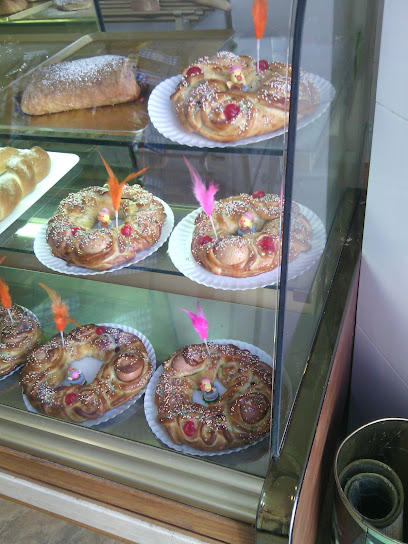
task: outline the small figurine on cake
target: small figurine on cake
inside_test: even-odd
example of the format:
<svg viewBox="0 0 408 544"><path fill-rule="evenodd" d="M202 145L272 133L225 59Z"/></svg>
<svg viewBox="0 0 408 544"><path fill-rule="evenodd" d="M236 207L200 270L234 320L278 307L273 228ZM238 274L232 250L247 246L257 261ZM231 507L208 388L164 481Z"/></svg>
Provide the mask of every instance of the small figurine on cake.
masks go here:
<svg viewBox="0 0 408 544"><path fill-rule="evenodd" d="M252 223L253 215L249 212L245 212L241 217L239 221L238 235L242 236L246 234L250 234L254 232L255 228L253 224Z"/></svg>
<svg viewBox="0 0 408 544"><path fill-rule="evenodd" d="M73 367L69 367L68 371L68 375L67 377L70 384L75 385L86 385L86 381L84 375L83 375L81 370Z"/></svg>
<svg viewBox="0 0 408 544"><path fill-rule="evenodd" d="M215 402L219 400L219 392L217 386L214 384L212 384L209 378L203 378L200 382L200 388L202 392L203 390L203 401L208 404L212 402Z"/></svg>
<svg viewBox="0 0 408 544"><path fill-rule="evenodd" d="M231 80L227 82L228 89L240 89L244 91L248 91L248 86L246 82L245 77L240 66L234 65L229 72Z"/></svg>
<svg viewBox="0 0 408 544"><path fill-rule="evenodd" d="M104 208L102 209L101 209L98 215L98 219L99 225L98 223L98 228L102 229L103 228L110 228L112 225L108 209Z"/></svg>

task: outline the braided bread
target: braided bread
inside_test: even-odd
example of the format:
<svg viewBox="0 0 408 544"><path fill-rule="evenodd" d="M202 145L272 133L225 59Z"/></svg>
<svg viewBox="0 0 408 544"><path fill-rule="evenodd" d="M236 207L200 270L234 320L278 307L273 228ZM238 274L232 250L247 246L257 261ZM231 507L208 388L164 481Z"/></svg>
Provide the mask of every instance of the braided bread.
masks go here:
<svg viewBox="0 0 408 544"><path fill-rule="evenodd" d="M156 386L155 401L158 411L157 420L175 444L185 444L199 450L212 451L223 450L242 446L262 437L269 432L271 414L272 368L247 350L242 350L231 344L227 345L208 343L211 359L204 344L192 345L179 349L163 364L163 371ZM200 381L208 378L213 384L216 379L227 389L217 401L205 406L192 400L193 391L200 389Z"/></svg>
<svg viewBox="0 0 408 544"><path fill-rule="evenodd" d="M11 15L22 11L28 8L28 4L26 0L2 0L0 3L0 16Z"/></svg>
<svg viewBox="0 0 408 544"><path fill-rule="evenodd" d="M136 395L149 382L153 369L151 361L141 340L133 334L125 332L118 328L97 326L92 323L73 330L64 337L64 347L59 336L54 337L51 341L35 350L30 357L20 377L20 382L29 401L36 410L47 415L77 422L97 419L110 410L122 405ZM72 363L86 356L90 356L102 361L102 365L91 383L82 385L74 384L66 386L62 384Z"/></svg>
<svg viewBox="0 0 408 544"><path fill-rule="evenodd" d="M89 8L92 4L92 0L54 0L53 5L58 9L64 11L74 11L81 10Z"/></svg>
<svg viewBox="0 0 408 544"><path fill-rule="evenodd" d="M117 55L103 55L94 57L77 59L46 66L35 71L23 92L21 100L21 108L24 113L31 115L39 115L121 103L135 100L140 95L140 88L136 80L135 67L131 59Z"/></svg>
<svg viewBox="0 0 408 544"><path fill-rule="evenodd" d="M282 209L279 195L265 194L261 190L252 196L243 194L222 199L215 204L212 217L217 234L216 238L209 218L203 211L196 217L191 247L192 254L195 260L206 269L215 274L242 278L246 277L255 276L274 269L280 264L281 246L281 217ZM292 211L291 231L289 255L290 261L311 247L312 234L312 228L306 217L301 214L298 206L294 203Z"/></svg>
<svg viewBox="0 0 408 544"><path fill-rule="evenodd" d="M249 56L240 56L224 51L212 57L203 57L182 71L182 78L171 98L180 123L184 129L190 132L196 132L209 139L222 142L230 142L271 132L282 128L287 124L289 116L286 101L290 99L291 68L286 82L286 65L277 62L268 64L267 61L260 61L258 73L256 67L256 62ZM300 117L316 108L319 101L318 90L308 77L302 72L299 88L298 113Z"/></svg>
<svg viewBox="0 0 408 544"><path fill-rule="evenodd" d="M0 376L4 376L20 365L26 363L28 357L31 353L39 344L41 337L41 327L38 319L24 308L14 304L9 309L13 320L12 323L6 308L0 307Z"/></svg>
<svg viewBox="0 0 408 544"><path fill-rule="evenodd" d="M119 218L123 219L123 224L117 228L113 225L105 228L93 229L95 223L101 210L105 210L106 216L115 217L109 192L105 187L91 187L71 194L61 202L53 216L49 221L47 231L47 241L51 248L54 255L70 264L95 270L106 270L114 266L128 262L134 258L137 252L150 247L159 239L166 216L163 206L159 200L147 191L136 185L131 186L125 185L123 190L119 213Z"/></svg>
<svg viewBox="0 0 408 544"><path fill-rule="evenodd" d="M0 221L10 214L23 197L34 190L38 182L45 178L50 171L51 163L48 153L39 147L35 146L29 150L20 150L10 147L0 148Z"/></svg>

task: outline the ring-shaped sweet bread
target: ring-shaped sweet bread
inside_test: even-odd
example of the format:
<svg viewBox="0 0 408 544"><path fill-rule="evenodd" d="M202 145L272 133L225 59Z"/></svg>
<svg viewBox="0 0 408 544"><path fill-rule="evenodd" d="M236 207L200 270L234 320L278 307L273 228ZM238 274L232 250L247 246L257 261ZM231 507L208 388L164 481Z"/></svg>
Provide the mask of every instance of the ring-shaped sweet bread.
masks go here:
<svg viewBox="0 0 408 544"><path fill-rule="evenodd" d="M54 255L66 261L69 266L73 265L94 270L107 270L115 266L131 261L137 253L152 246L159 239L166 216L163 206L159 199L138 185L124 185L118 216L124 222L116 228L114 219L115 215L108 189L101 187L91 187L71 194L61 202L48 224L46 237ZM102 211L106 215L107 223L99 222L99 228L94 228Z"/></svg>
<svg viewBox="0 0 408 544"><path fill-rule="evenodd" d="M282 211L281 200L279 196L259 191L253 195L242 194L222 199L214 205L212 217L217 235L216 237L209 217L203 212L199 214L195 220L191 249L194 259L202 266L214 274L241 278L255 276L274 269L280 264L281 252L281 219ZM293 203L292 212L289 257L290 262L301 253L310 249L313 235L312 227L306 217L301 213L298 205Z"/></svg>
<svg viewBox="0 0 408 544"><path fill-rule="evenodd" d="M223 50L212 57L202 57L182 71L182 78L171 97L179 122L184 129L190 132L196 132L209 139L222 142L229 142L269 133L280 129L287 125L289 118L289 105L291 82L291 67L278 62L269 63L263 59L259 64L250 56L239 56ZM308 75L301 71L299 86L298 109L299 117L311 112L316 108L319 102L319 92Z"/></svg>
<svg viewBox="0 0 408 544"><path fill-rule="evenodd" d="M32 353L20 376L20 382L31 405L38 411L47 415L77 422L97 419L112 409L120 406L132 398L147 385L153 371L152 363L141 340L135 335L113 327L90 324L74 329L64 337L64 346L59 335L37 349ZM72 369L70 365L89 355L103 362L92 382L88 384L77 383L72 379L70 385L62 385Z"/></svg>
<svg viewBox="0 0 408 544"><path fill-rule="evenodd" d="M3 376L14 370L17 366L26 363L28 357L31 353L39 344L42 335L41 326L37 318L30 312L24 308L13 303L9 309L10 315L5 308L0 307L0 376ZM12 322L10 319L11 314Z"/></svg>
<svg viewBox="0 0 408 544"><path fill-rule="evenodd" d="M208 342L210 357L204 344L190 345L176 351L163 365L163 371L156 386L155 401L158 413L157 421L167 433L174 444L184 444L199 450L210 451L218 451L241 447L259 439L269 433L271 413L272 379L273 369L247 350L243 350L232 344L217 344ZM210 402L207 406L193 401L193 392L199 390L202 380L209 380L213 385L216 378L226 389L215 402Z"/></svg>

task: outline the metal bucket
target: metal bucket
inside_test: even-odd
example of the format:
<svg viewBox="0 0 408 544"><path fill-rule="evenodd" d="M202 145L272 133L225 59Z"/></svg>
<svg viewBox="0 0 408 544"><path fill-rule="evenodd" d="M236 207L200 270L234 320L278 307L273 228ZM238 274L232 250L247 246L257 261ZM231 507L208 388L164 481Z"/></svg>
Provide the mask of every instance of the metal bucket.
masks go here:
<svg viewBox="0 0 408 544"><path fill-rule="evenodd" d="M346 438L339 447L335 458L334 473L336 486L333 522L333 544L386 544L407 542L408 536L407 517L404 512L404 496L408 498L408 419L394 418L374 421L358 429Z"/></svg>

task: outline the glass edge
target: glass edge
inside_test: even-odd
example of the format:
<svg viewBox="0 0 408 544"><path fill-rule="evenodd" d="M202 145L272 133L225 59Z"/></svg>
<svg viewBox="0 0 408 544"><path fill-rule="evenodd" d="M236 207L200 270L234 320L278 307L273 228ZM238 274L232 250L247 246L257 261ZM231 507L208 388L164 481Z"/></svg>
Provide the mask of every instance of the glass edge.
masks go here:
<svg viewBox="0 0 408 544"><path fill-rule="evenodd" d="M347 296L358 270L361 254L362 232L365 208L365 195L362 194L353 217L348 236L348 243L344 245L316 338L308 363L308 369L301 384L283 446L278 457L272 456L259 505L257 521L257 544L280 544L288 542L305 471L319 417L333 358L332 355L335 350L345 314L345 290L347 286ZM286 504L282 504L282 497L286 498ZM309 419L305 421L305 414L309 414ZM322 372L322 363L327 367ZM334 334L327 334L328 329Z"/></svg>

